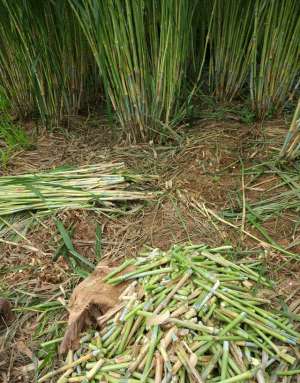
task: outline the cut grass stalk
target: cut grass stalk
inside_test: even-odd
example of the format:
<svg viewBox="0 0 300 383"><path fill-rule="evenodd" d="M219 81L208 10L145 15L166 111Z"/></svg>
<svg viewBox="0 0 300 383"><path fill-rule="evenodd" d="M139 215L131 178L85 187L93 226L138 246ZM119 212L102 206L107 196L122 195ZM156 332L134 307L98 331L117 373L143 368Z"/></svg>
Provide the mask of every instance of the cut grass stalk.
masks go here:
<svg viewBox="0 0 300 383"><path fill-rule="evenodd" d="M226 339L223 344L223 350L221 366L221 380L227 379L226 378L228 374L227 369L228 369L228 365L229 347L229 343Z"/></svg>
<svg viewBox="0 0 300 383"><path fill-rule="evenodd" d="M234 383L238 382L247 381L256 375L256 374L259 369L258 367L240 374L226 379L220 380L219 383Z"/></svg>
<svg viewBox="0 0 300 383"><path fill-rule="evenodd" d="M279 376L289 376L300 375L300 369L296 369L294 370L280 371L276 371L276 375Z"/></svg>

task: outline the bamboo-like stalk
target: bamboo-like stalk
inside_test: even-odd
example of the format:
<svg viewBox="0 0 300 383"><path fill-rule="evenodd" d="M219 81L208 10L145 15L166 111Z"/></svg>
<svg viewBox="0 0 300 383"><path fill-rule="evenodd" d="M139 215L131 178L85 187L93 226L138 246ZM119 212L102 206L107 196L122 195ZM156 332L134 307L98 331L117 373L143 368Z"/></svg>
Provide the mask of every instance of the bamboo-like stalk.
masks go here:
<svg viewBox="0 0 300 383"><path fill-rule="evenodd" d="M155 383L161 383L162 379L163 369L163 361L162 357L159 352L156 352L155 357Z"/></svg>
<svg viewBox="0 0 300 383"><path fill-rule="evenodd" d="M285 141L282 148L280 153L280 157L285 159L292 160L296 158L300 155L300 98L299 98L297 106L293 115L293 118L288 132L286 136Z"/></svg>
<svg viewBox="0 0 300 383"><path fill-rule="evenodd" d="M221 380L222 380L226 379L228 372L227 373L228 366L228 362L229 348L229 344L227 340L225 340L223 344L223 351L221 367Z"/></svg>

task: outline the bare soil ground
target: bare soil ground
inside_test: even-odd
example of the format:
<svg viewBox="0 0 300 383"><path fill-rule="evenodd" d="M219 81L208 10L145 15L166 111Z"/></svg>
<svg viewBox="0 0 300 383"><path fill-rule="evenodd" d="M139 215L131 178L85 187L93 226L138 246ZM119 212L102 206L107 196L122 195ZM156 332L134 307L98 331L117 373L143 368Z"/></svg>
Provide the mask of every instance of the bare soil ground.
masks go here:
<svg viewBox="0 0 300 383"><path fill-rule="evenodd" d="M68 132L52 131L40 131L35 146L32 150L15 154L7 168L3 170L3 174L17 174L51 168L56 166L94 163L109 160L124 161L130 169L142 174L155 174L160 177L150 187L164 191L157 200L143 205L135 203L127 213L113 216L87 211L65 211L57 213L66 226L74 223L73 243L79 253L95 262L95 234L97 221L102 227L102 258L111 259L115 264L127 257L133 257L146 245L166 249L175 243L181 243L189 241L217 246L225 243L233 245L240 256L254 257L263 255L263 271L278 282L277 296L288 304L300 296L300 275L299 262L286 262L288 257L271 248L263 248L261 243L252 239L233 228L205 214L205 206L217 213L237 205L237 195L244 191L247 202L258 201L271 185L279 181L267 175L260 178L261 186L256 190L247 189L248 175L242 180L241 165L245 167L270 159L280 147L285 131L282 121L275 121L269 126L247 126L231 121L227 122L205 121L187 131L186 137L181 143L162 146L147 145L129 146L118 142L118 134L114 135L106 125L96 121L85 125L78 121ZM22 247L22 241L18 242L19 246L6 245L1 247L0 262L0 295L8 296L16 310L15 319L10 325L4 324L0 333L0 382L25 382L31 380L37 359L54 358L58 341L52 350L43 352L38 345L48 340L61 337L67 317L67 310L60 310L66 304L73 287L78 283L78 278L73 276L63 258L53 263L52 257L57 247L58 237L52 215L30 228L26 239L43 253L36 253ZM281 216L263 223L269 234L279 244L285 247L296 240L300 235L296 222L299 218L294 212L286 211ZM245 229L261 239L260 232L246 224ZM289 250L299 254L300 248L297 244Z"/></svg>

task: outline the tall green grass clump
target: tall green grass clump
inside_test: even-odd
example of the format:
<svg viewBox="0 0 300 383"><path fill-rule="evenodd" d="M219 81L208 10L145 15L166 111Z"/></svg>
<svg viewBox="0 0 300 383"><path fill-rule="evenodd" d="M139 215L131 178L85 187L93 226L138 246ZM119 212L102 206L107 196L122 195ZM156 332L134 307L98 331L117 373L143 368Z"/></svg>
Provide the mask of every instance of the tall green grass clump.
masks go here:
<svg viewBox="0 0 300 383"><path fill-rule="evenodd" d="M192 18L197 1L189 0L126 0L122 1L108 0L69 0L84 31L100 70L105 90L118 121L126 133L129 141L134 142L166 137L173 133L173 127L184 118L186 111L186 106L182 99L186 81L187 64L190 51L191 39Z"/></svg>
<svg viewBox="0 0 300 383"><path fill-rule="evenodd" d="M61 0L57 2L29 0L0 0L2 11L0 45L5 48L0 50L0 68L2 85L13 106L23 115L37 111L40 115L44 123L61 121L65 116L76 114L86 101L95 84L95 66L88 45L75 16L66 0Z"/></svg>
<svg viewBox="0 0 300 383"><path fill-rule="evenodd" d="M258 117L263 118L267 116L281 111L287 99L293 92L297 85L297 76L299 76L300 66L300 2L297 0L285 0L283 1L271 0L264 1L256 0L255 8L252 55L251 62L251 67L250 90L253 110L255 110Z"/></svg>
<svg viewBox="0 0 300 383"><path fill-rule="evenodd" d="M210 42L209 73L209 84L211 92L219 101L232 101L239 93L247 78L249 73L251 53L252 22L253 18L253 0L215 0L216 8L212 20L212 26Z"/></svg>

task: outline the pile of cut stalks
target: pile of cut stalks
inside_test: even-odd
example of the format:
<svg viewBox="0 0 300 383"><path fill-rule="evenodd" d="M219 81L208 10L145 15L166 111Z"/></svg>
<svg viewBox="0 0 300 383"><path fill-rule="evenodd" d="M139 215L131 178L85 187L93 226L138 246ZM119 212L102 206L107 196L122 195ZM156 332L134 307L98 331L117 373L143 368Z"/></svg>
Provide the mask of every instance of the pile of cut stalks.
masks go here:
<svg viewBox="0 0 300 383"><path fill-rule="evenodd" d="M227 246L212 249L204 245L189 245L187 246L175 246L166 252L155 249L148 249L137 258L126 261L105 278L107 283L114 285L127 281L127 286L120 297L119 304L98 319L100 330L84 334L80 341L80 347L75 351L70 351L63 366L50 372L39 379L38 383L54 381L61 383L65 382L160 383L209 382L213 383L252 382L298 382L300 372L299 353L300 335L283 313L277 313L264 309L271 302L260 296L259 292L270 288L269 282L256 271L258 264L250 261L236 264L222 257L231 248Z"/></svg>
<svg viewBox="0 0 300 383"><path fill-rule="evenodd" d="M23 211L32 210L38 211L56 209L83 209L94 208L99 205L100 207L109 209L113 202L119 201L142 200L153 199L154 193L144 191L132 190L134 189L127 190L128 186L148 181L154 177L138 175L128 172L123 163L100 163L98 164L85 165L77 168L58 168L46 172L11 176L4 176L0 177L0 216L8 215Z"/></svg>

